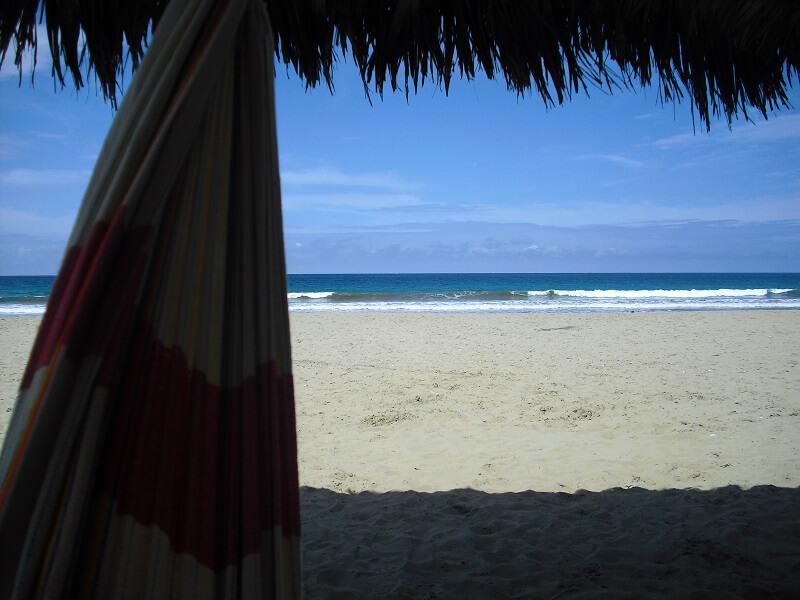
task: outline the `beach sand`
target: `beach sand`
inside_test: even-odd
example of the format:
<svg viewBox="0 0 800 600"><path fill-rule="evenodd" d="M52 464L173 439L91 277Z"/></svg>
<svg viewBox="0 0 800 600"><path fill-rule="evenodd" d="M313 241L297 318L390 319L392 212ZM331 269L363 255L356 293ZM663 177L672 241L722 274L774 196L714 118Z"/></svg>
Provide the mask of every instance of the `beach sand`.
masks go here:
<svg viewBox="0 0 800 600"><path fill-rule="evenodd" d="M37 317L0 317L0 444L4 438L8 426L18 390L41 319Z"/></svg>
<svg viewBox="0 0 800 600"><path fill-rule="evenodd" d="M800 592L800 311L709 312L586 314L291 314L297 408L303 531L304 586L307 598L732 598L795 598ZM36 327L36 319L10 318L0 320L3 428Z"/></svg>

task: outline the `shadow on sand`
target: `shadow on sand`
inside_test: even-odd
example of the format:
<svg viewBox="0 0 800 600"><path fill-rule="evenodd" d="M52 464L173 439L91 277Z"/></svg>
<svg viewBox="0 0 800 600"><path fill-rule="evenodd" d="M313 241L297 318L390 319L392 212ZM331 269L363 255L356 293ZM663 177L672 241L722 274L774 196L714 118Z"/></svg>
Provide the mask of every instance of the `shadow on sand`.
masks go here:
<svg viewBox="0 0 800 600"><path fill-rule="evenodd" d="M308 598L800 598L800 488L755 487L748 490L732 486L705 491L694 489L647 490L614 488L602 492L550 493L545 492L489 493L466 489L429 493L415 491L347 494L324 489L302 487L304 589Z"/></svg>

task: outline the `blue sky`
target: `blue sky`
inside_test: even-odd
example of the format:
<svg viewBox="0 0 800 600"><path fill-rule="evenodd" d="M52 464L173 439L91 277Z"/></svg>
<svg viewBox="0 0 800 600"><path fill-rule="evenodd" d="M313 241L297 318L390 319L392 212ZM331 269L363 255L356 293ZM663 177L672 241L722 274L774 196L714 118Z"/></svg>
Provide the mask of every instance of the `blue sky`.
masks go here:
<svg viewBox="0 0 800 600"><path fill-rule="evenodd" d="M289 273L357 272L748 271L800 271L800 85L790 92L794 109L773 113L767 122L713 122L710 135L700 123L694 127L689 104L661 106L655 92L594 92L547 110L538 97L519 98L498 81L454 82L448 95L431 84L407 99L404 93L373 95L369 104L355 69L344 63L336 72L334 96L325 87L311 91L279 65L276 88L287 260ZM33 89L26 76L21 87L11 61L0 71L0 274L55 274L81 198L114 112L93 87L76 93L72 87L54 92L49 65L41 52Z"/></svg>

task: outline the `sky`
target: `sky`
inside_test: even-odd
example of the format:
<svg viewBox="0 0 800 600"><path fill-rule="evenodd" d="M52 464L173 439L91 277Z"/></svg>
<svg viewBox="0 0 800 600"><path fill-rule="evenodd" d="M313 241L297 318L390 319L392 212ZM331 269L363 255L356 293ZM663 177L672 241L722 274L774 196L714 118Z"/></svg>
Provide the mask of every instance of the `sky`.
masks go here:
<svg viewBox="0 0 800 600"><path fill-rule="evenodd" d="M693 116L689 103L661 105L655 90L607 92L595 89L560 106L546 108L539 96L522 97L480 74L475 82L454 81L449 92L429 84L407 98L404 92L366 95L357 72L351 64L340 64L334 76L334 95L325 86L309 91L296 75L277 65L276 99L287 268L290 273L409 272L579 272L800 271L800 83L789 93L793 108L771 113L766 122L752 110L753 122L713 120L710 134ZM11 60L0 69L0 274L56 274L89 177L114 114L92 81L82 91L54 86L46 51L40 52L33 86L27 68L21 84Z"/></svg>

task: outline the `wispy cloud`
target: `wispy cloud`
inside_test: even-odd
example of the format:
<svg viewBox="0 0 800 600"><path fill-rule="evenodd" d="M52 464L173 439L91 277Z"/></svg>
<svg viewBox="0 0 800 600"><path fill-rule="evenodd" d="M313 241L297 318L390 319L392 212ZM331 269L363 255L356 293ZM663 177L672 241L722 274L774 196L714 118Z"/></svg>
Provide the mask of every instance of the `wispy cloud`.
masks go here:
<svg viewBox="0 0 800 600"><path fill-rule="evenodd" d="M66 241L72 229L75 219L74 215L45 216L31 212L18 210L0 206L0 232L3 236L12 235L23 235L38 238L48 238Z"/></svg>
<svg viewBox="0 0 800 600"><path fill-rule="evenodd" d="M346 235L375 233L380 234L427 234L435 232L435 228L421 226L417 224L412 225L390 226L346 226L324 227L315 226L309 227L285 227L285 235L311 236ZM298 247L304 244L297 243Z"/></svg>
<svg viewBox="0 0 800 600"><path fill-rule="evenodd" d="M18 156L19 151L30 146L31 145L30 140L24 138L13 134L4 133L0 135L0 158L9 159Z"/></svg>
<svg viewBox="0 0 800 600"><path fill-rule="evenodd" d="M800 139L800 114L789 114L774 117L766 121L762 121L755 124L751 123L743 123L735 127L728 138L732 141L750 142L773 141L796 139Z"/></svg>
<svg viewBox="0 0 800 600"><path fill-rule="evenodd" d="M486 222L429 223L417 232L415 226L387 228L339 228L335 230L287 231L287 256L290 272L387 272L393 270L420 271L428 270L455 271L461 270L564 271L660 270L671 271L706 269L745 270L764 263L773 270L786 270L798 261L798 221L758 223L727 220L716 221L676 220L622 225L597 225L578 227L544 227L530 223L499 224Z"/></svg>
<svg viewBox="0 0 800 600"><path fill-rule="evenodd" d="M5 185L18 186L63 185L69 183L78 183L87 181L91 174L91 170L83 169L78 170L60 169L40 169L18 168L2 171L0 171L0 184Z"/></svg>
<svg viewBox="0 0 800 600"><path fill-rule="evenodd" d="M352 193L304 194L295 194L289 193L283 195L284 206L288 209L293 209L317 207L323 207L341 209L349 209L368 210L405 208L418 205L420 201L418 197L410 194L366 193Z"/></svg>
<svg viewBox="0 0 800 600"><path fill-rule="evenodd" d="M775 116L766 121L762 120L757 122L743 122L734 126L729 130L713 131L709 133L699 133L695 134L685 133L658 139L653 141L653 145L661 149L669 149L694 144L699 144L711 142L722 143L750 143L775 142L796 139L800 139L800 114L787 114Z"/></svg>
<svg viewBox="0 0 800 600"><path fill-rule="evenodd" d="M577 199L570 203L548 202L533 202L523 205L497 205L491 212L491 221L498 223L532 222L555 226L620 225L653 221L708 220L733 219L750 222L762 222L797 218L800 195L791 189L786 194L725 196L719 199L693 196L676 198L669 204L643 196L620 197L613 201L597 201L590 197Z"/></svg>
<svg viewBox="0 0 800 600"><path fill-rule="evenodd" d="M476 213L482 213L494 211L496 207L488 204L468 203L416 203L418 204L395 206L397 207L381 207L378 209L384 212L393 211L400 211L412 213L457 213L462 215L466 215Z"/></svg>
<svg viewBox="0 0 800 600"><path fill-rule="evenodd" d="M43 132L37 131L34 135L38 138L43 140L50 141L70 141L71 139L68 135L64 134L48 132Z"/></svg>
<svg viewBox="0 0 800 600"><path fill-rule="evenodd" d="M591 160L611 163L624 168L633 169L639 169L646 165L644 162L618 154L586 154L576 157L581 160Z"/></svg>
<svg viewBox="0 0 800 600"><path fill-rule="evenodd" d="M22 69L21 74L23 84L31 79L32 72L41 76L49 77L51 72L52 60L47 40L47 33L45 25L41 24L36 26L36 34L38 41L38 50L35 55L35 72L34 69L34 52L29 49L22 55L21 62ZM20 70L14 62L16 49L10 45L8 54L3 62L2 70L0 68L0 77L8 79L14 78L19 79L20 75Z"/></svg>
<svg viewBox="0 0 800 600"><path fill-rule="evenodd" d="M389 190L406 190L415 189L415 185L402 179L398 174L390 171L381 172L349 173L330 167L322 167L314 169L282 171L281 176L281 183L286 186L295 186L356 187L361 188L365 187Z"/></svg>
<svg viewBox="0 0 800 600"><path fill-rule="evenodd" d="M671 136L664 138L660 138L653 141L654 146L660 149L669 149L675 147L685 146L691 144L697 144L710 139L709 134L695 134L685 133Z"/></svg>

